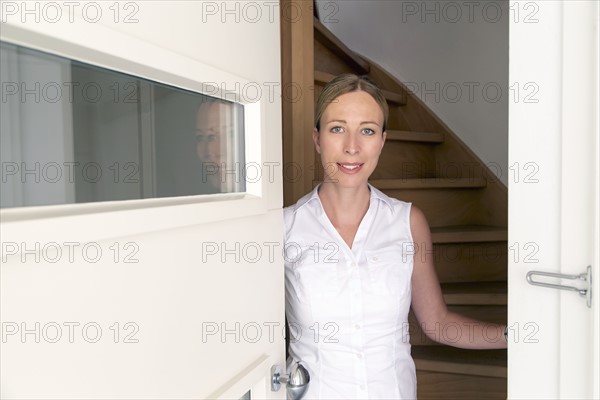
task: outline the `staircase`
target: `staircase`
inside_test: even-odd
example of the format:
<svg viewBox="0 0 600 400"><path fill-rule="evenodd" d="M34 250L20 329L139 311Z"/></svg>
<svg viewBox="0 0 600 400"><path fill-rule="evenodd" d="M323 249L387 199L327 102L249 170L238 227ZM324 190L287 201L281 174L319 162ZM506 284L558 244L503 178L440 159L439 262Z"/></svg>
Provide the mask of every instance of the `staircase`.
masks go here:
<svg viewBox="0 0 600 400"><path fill-rule="evenodd" d="M351 51L316 19L314 19L314 57L315 99L327 82L340 73L366 74L372 77L384 91L390 110L387 139L377 167L370 180L371 184L391 197L411 202L423 210L431 226L433 245L432 253L446 302L451 310L485 322L506 323L507 287L507 191L481 161L417 98L405 89L403 85L376 65ZM411 338L413 358L417 367L418 395L420 399L487 399L506 398L506 350L466 350L437 345L426 337L411 312ZM322 172L317 170L316 180L322 180ZM457 335L458 331L449 331L445 335Z"/></svg>
<svg viewBox="0 0 600 400"><path fill-rule="evenodd" d="M507 323L507 190L484 164L415 96L398 81L374 63L350 50L315 18L314 23L314 90L316 99L325 84L341 73L367 74L383 89L390 108L387 137L378 165L369 182L388 195L415 204L424 212L432 229L433 253L436 268L449 309L486 322ZM410 313L412 353L417 367L418 395L420 399L506 399L507 360L505 350L465 350L438 345L427 338ZM322 180L322 171L316 169L314 181ZM446 335L457 334L454 330Z"/></svg>

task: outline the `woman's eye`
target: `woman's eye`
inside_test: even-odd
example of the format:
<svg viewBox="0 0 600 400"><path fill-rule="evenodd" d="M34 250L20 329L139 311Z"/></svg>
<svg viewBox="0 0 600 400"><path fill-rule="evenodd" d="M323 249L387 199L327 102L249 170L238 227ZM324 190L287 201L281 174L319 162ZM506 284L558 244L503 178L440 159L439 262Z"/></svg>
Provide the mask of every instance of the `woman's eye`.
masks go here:
<svg viewBox="0 0 600 400"><path fill-rule="evenodd" d="M331 132L334 133L339 133L343 132L343 131L342 127L336 126L332 128L331 127Z"/></svg>
<svg viewBox="0 0 600 400"><path fill-rule="evenodd" d="M364 130L363 128L363 133L367 135L371 135L375 134L375 131L374 130L369 128L365 128Z"/></svg>

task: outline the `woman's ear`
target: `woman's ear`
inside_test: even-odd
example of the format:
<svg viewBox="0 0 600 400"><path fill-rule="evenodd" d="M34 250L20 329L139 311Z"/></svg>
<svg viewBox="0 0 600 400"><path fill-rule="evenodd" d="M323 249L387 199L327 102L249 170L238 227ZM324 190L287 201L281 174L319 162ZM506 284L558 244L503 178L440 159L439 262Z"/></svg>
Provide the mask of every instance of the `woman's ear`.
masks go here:
<svg viewBox="0 0 600 400"><path fill-rule="evenodd" d="M382 149L385 143L387 135L387 133L385 130L382 135L383 137L381 148Z"/></svg>
<svg viewBox="0 0 600 400"><path fill-rule="evenodd" d="M315 144L315 148L318 154L320 154L320 142L319 131L315 128L313 128L312 135L313 140Z"/></svg>

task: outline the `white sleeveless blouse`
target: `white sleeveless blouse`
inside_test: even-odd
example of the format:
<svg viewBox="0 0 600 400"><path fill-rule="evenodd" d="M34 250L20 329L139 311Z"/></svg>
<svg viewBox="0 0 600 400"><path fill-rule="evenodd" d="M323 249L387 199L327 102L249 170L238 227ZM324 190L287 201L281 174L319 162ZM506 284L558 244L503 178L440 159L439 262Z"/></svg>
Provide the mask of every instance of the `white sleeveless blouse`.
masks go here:
<svg viewBox="0 0 600 400"><path fill-rule="evenodd" d="M416 376L414 363L411 357L408 326L408 314L411 302L411 278L413 267L413 244L409 218L411 204L390 198L369 184L371 193L369 209L360 224L351 249L346 244L326 216L318 195L318 187L295 204L284 209L285 239L285 259L286 313L290 331L290 356L288 360L288 370L293 362L300 361L309 371L311 380L304 399L367 399L384 398L416 399Z"/></svg>

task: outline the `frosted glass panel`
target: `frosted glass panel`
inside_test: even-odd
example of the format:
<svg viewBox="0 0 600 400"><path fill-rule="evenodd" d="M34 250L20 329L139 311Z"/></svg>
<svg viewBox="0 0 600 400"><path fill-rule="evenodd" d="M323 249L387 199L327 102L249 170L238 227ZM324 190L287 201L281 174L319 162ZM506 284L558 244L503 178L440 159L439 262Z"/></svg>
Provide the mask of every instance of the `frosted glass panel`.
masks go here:
<svg viewBox="0 0 600 400"><path fill-rule="evenodd" d="M1 158L2 172L0 204L1 208L225 193L245 192L246 188L242 175L244 160L244 110L241 104L219 99L2 42L0 59L2 88L1 117Z"/></svg>

